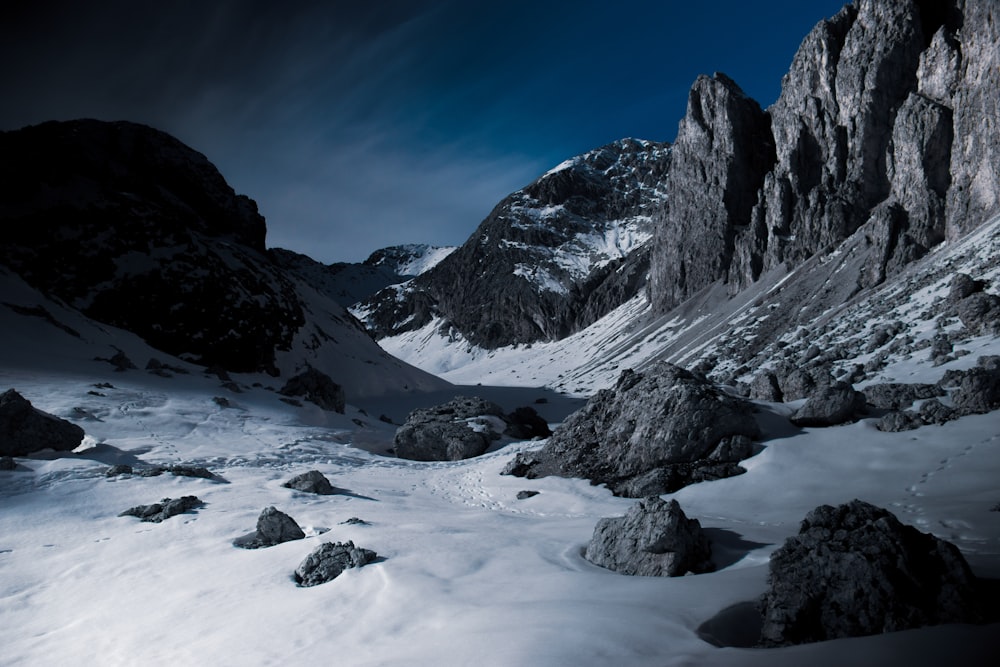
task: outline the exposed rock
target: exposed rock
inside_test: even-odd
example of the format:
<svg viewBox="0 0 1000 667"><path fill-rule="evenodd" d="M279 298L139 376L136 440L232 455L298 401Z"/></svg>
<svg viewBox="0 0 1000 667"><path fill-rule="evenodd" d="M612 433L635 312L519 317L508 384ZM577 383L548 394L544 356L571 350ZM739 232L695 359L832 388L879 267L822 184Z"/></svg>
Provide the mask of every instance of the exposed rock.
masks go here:
<svg viewBox="0 0 1000 667"><path fill-rule="evenodd" d="M758 437L759 431L749 403L720 391L707 381L671 364L660 362L642 374L629 370L623 372L614 388L600 391L584 407L565 420L541 450L521 453L507 465L503 473L532 478L550 475L588 478L595 484L606 483L615 494L633 497L669 492L692 482L737 474L743 471L736 463L752 454L752 438Z"/></svg>
<svg viewBox="0 0 1000 667"><path fill-rule="evenodd" d="M117 464L110 467L105 473L105 477L114 477L122 475L133 475L133 466L126 464Z"/></svg>
<svg viewBox="0 0 1000 667"><path fill-rule="evenodd" d="M916 429L924 425L924 421L917 415L909 411L903 411L895 410L882 416L876 424L876 428L881 431L888 432L899 432Z"/></svg>
<svg viewBox="0 0 1000 667"><path fill-rule="evenodd" d="M517 440L527 440L535 438L544 438L550 436L551 432L546 421L540 416L534 408L527 406L517 408L506 416L505 419L508 425L505 434Z"/></svg>
<svg viewBox="0 0 1000 667"><path fill-rule="evenodd" d="M768 371L764 371L756 375L751 383L749 390L749 397L752 399L773 402L782 402L783 396L778 380L774 373Z"/></svg>
<svg viewBox="0 0 1000 667"><path fill-rule="evenodd" d="M867 403L877 408L897 410L908 407L916 401L941 396L945 393L937 385L927 384L883 383L866 386L863 391Z"/></svg>
<svg viewBox="0 0 1000 667"><path fill-rule="evenodd" d="M974 279L967 274L961 273L956 273L952 280L949 289L948 300L956 304L968 297L983 290L986 285L983 281Z"/></svg>
<svg viewBox="0 0 1000 667"><path fill-rule="evenodd" d="M199 466L184 465L180 464L175 464L166 468L167 471L176 476L180 476L207 479L215 479L214 474L206 468Z"/></svg>
<svg viewBox="0 0 1000 667"><path fill-rule="evenodd" d="M1000 334L1000 296L984 292L977 292L962 300L957 307L958 317L969 331L974 335L991 334Z"/></svg>
<svg viewBox="0 0 1000 667"><path fill-rule="evenodd" d="M426 461L460 460L477 456L485 452L493 441L497 440L507 428L503 410L499 405L477 397L457 397L450 402L430 408L414 410L408 417L406 423L397 430L394 439L396 455L401 458Z"/></svg>
<svg viewBox="0 0 1000 667"><path fill-rule="evenodd" d="M305 538L305 534L294 520L288 515L271 506L262 511L257 520L256 531L241 537L233 541L234 546L249 549L265 548L286 542Z"/></svg>
<svg viewBox="0 0 1000 667"><path fill-rule="evenodd" d="M341 574L345 569L361 567L374 561L378 557L375 552L367 549L355 547L352 541L342 543L325 543L320 545L309 554L296 569L294 575L296 583L303 588L318 585L332 580Z"/></svg>
<svg viewBox="0 0 1000 667"><path fill-rule="evenodd" d="M676 500L665 501L656 496L642 499L628 510L624 517L601 519L596 526L584 557L595 564L627 575L650 576L680 576L689 572L700 573L714 569L711 559L711 546L697 519L688 519Z"/></svg>
<svg viewBox="0 0 1000 667"><path fill-rule="evenodd" d="M131 359L126 355L124 351L119 349L116 354L106 360L112 365L114 366L117 372L123 372L129 370L134 370L138 368Z"/></svg>
<svg viewBox="0 0 1000 667"><path fill-rule="evenodd" d="M346 525L371 525L370 523L357 517L351 517L346 520L340 523Z"/></svg>
<svg viewBox="0 0 1000 667"><path fill-rule="evenodd" d="M812 394L800 408L790 417L790 421L799 426L832 426L850 421L866 411L865 396L851 385L843 382L837 382L826 387L822 387Z"/></svg>
<svg viewBox="0 0 1000 667"><path fill-rule="evenodd" d="M184 496L177 499L165 498L158 503L136 506L122 512L118 516L132 516L140 518L142 521L159 523L173 516L190 511L203 505L202 501L194 496Z"/></svg>
<svg viewBox="0 0 1000 667"><path fill-rule="evenodd" d="M9 456L0 456L0 471L12 471L17 468L17 464L13 457Z"/></svg>
<svg viewBox="0 0 1000 667"><path fill-rule="evenodd" d="M12 388L0 395L0 455L23 456L42 450L71 451L79 446L85 434L84 430L78 426L55 416L34 408L30 402Z"/></svg>
<svg viewBox="0 0 1000 667"><path fill-rule="evenodd" d="M311 367L305 371L289 379L278 392L284 396L290 397L294 396L303 398L326 410L340 413L344 413L346 397L343 389L328 376Z"/></svg>
<svg viewBox="0 0 1000 667"><path fill-rule="evenodd" d="M926 401L922 403L918 412L919 418L926 424L943 424L957 418L961 414L952 408L943 404L939 399L935 398Z"/></svg>
<svg viewBox="0 0 1000 667"><path fill-rule="evenodd" d="M993 361L994 357L980 357L977 367L962 371L950 371L946 373L940 384L944 387L955 387L951 397L954 408L961 414L982 414L1000 408L1000 370Z"/></svg>
<svg viewBox="0 0 1000 667"><path fill-rule="evenodd" d="M523 500L539 495L540 492L532 490L521 490L516 495L516 499Z"/></svg>
<svg viewBox="0 0 1000 667"><path fill-rule="evenodd" d="M320 471L312 470L305 473L299 474L282 484L283 487L292 489L303 492L321 495L334 495L337 491L325 476Z"/></svg>
<svg viewBox="0 0 1000 667"><path fill-rule="evenodd" d="M824 505L812 510L802 523L799 534L790 538L771 557L768 590L760 604L763 620L761 643L767 646L796 644L903 630L932 624L977 622L982 618L973 574L956 546L900 523L890 512L858 500L836 507Z"/></svg>

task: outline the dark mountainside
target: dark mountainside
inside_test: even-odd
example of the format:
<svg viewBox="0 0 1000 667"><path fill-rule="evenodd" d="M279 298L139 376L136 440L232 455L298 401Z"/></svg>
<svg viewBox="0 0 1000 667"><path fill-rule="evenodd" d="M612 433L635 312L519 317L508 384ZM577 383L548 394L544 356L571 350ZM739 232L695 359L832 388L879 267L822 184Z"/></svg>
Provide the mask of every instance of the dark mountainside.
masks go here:
<svg viewBox="0 0 1000 667"><path fill-rule="evenodd" d="M358 312L377 338L416 329L439 317L444 335L461 334L470 342L486 348L562 338L583 328L644 289L656 315L672 312L685 319L801 266L798 292L783 294L781 323L772 317L770 339L884 281L943 241L962 237L1000 210L1000 103L995 93L1000 86L1000 32L990 0L914 1L877 0L847 5L835 17L820 22L803 41L783 82L781 98L765 111L724 74L696 80L674 146L633 154L635 141L612 145L573 160L500 203L463 247L434 270L402 287L393 287L362 304ZM590 265L575 282L546 259L569 239L605 229L617 218L653 215L641 229L653 231L649 241L634 243L620 260ZM743 363L759 352L767 337L759 336L755 343L731 352ZM834 267L816 259L837 250L846 256ZM829 281L834 270L847 267L853 279ZM806 304L819 291L822 298Z"/></svg>

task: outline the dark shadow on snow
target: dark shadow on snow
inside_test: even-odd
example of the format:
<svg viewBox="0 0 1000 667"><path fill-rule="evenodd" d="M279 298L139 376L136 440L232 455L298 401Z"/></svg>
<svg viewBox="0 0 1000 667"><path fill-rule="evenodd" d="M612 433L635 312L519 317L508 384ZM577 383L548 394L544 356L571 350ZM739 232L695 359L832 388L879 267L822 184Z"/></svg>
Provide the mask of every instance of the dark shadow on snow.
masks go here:
<svg viewBox="0 0 1000 667"><path fill-rule="evenodd" d="M712 548L712 560L717 569L722 569L736 563L752 551L770 545L766 543L761 543L743 539L742 535L734 531L720 528L703 528L703 532L710 541Z"/></svg>

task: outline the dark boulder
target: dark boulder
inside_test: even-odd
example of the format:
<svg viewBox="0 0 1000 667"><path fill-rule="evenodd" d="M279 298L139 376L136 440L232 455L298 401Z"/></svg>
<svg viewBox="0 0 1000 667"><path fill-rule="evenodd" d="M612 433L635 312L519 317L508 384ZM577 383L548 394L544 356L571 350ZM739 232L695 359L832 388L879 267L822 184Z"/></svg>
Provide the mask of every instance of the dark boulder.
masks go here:
<svg viewBox="0 0 1000 667"><path fill-rule="evenodd" d="M750 403L723 392L706 380L674 365L660 362L642 374L629 370L623 372L614 388L600 391L581 409L565 420L541 450L520 453L507 466L502 473L531 478L553 475L588 478L595 484L605 483L617 495L640 497L673 491L687 484L705 479L713 479L743 472L737 462L752 455L752 439L760 436Z"/></svg>
<svg viewBox="0 0 1000 667"><path fill-rule="evenodd" d="M477 397L457 397L450 402L430 408L414 410L408 417L405 424L396 431L394 442L396 455L401 458L425 461L461 460L477 456L485 452L493 441L497 440L508 429L503 410L499 405Z"/></svg>
<svg viewBox="0 0 1000 667"><path fill-rule="evenodd" d="M1000 408L1000 368L994 356L979 357L976 367L962 371L948 371L939 384L944 388L954 388L951 398L955 410L962 414L982 414Z"/></svg>
<svg viewBox="0 0 1000 667"><path fill-rule="evenodd" d="M711 546L697 519L688 519L676 500L665 501L655 495L641 500L630 508L624 517L600 519L585 553L586 559L595 564L627 575L650 576L680 576L689 572L700 573L711 571L714 567L711 561Z"/></svg>
<svg viewBox="0 0 1000 667"><path fill-rule="evenodd" d="M841 424L852 420L866 411L866 402L864 394L854 389L852 385L844 382L836 382L828 386L823 386L810 395L804 404L790 417L790 421L799 426L829 426Z"/></svg>
<svg viewBox="0 0 1000 667"><path fill-rule="evenodd" d="M319 546L305 558L295 570L294 577L297 584L302 587L308 587L318 585L332 580L338 576L345 570L350 568L361 567L374 561L378 555L373 551L356 547L352 541L342 543L325 543Z"/></svg>
<svg viewBox="0 0 1000 667"><path fill-rule="evenodd" d="M864 387L863 392L867 403L877 408L884 409L899 410L910 406L917 400L922 400L945 395L938 385L928 384L883 383Z"/></svg>
<svg viewBox="0 0 1000 667"><path fill-rule="evenodd" d="M336 493L336 489L322 473L316 470L312 470L305 473L300 474L282 484L283 487L303 492L321 495L332 495Z"/></svg>
<svg viewBox="0 0 1000 667"><path fill-rule="evenodd" d="M71 451L79 446L85 434L81 427L34 408L30 402L12 388L0 395L0 455L23 456L42 450Z"/></svg>
<svg viewBox="0 0 1000 667"><path fill-rule="evenodd" d="M201 506L203 502L195 496L184 496L177 499L165 498L158 503L136 506L122 512L117 516L134 516L145 522L152 522L159 523L173 516L184 513Z"/></svg>
<svg viewBox="0 0 1000 667"><path fill-rule="evenodd" d="M749 396L751 399L772 402L783 402L783 394L778 379L775 374L769 371L764 371L756 375L750 385L749 390Z"/></svg>
<svg viewBox="0 0 1000 667"><path fill-rule="evenodd" d="M305 534L294 520L288 515L271 506L262 511L258 518L256 531L236 539L233 544L238 547L249 549L254 549L268 547L286 542L305 538Z"/></svg>
<svg viewBox="0 0 1000 667"><path fill-rule="evenodd" d="M289 379L279 391L281 395L288 397L302 397L325 410L340 413L344 413L346 398L343 389L328 376L312 367Z"/></svg>
<svg viewBox="0 0 1000 667"><path fill-rule="evenodd" d="M527 440L535 438L544 438L550 436L551 432L546 421L539 415L535 409L529 406L517 408L504 417L508 425L505 434L517 440Z"/></svg>
<svg viewBox="0 0 1000 667"><path fill-rule="evenodd" d="M916 429L924 425L923 420L916 414L910 411L900 411L896 410L883 415L876 424L877 429L884 432L899 432Z"/></svg>
<svg viewBox="0 0 1000 667"><path fill-rule="evenodd" d="M857 500L835 507L824 505L812 510L801 524L800 531L771 555L768 590L759 603L763 618L761 643L769 647L883 633L942 623L962 623L982 621L980 602L975 591L976 580L956 546L903 524L887 510Z"/></svg>

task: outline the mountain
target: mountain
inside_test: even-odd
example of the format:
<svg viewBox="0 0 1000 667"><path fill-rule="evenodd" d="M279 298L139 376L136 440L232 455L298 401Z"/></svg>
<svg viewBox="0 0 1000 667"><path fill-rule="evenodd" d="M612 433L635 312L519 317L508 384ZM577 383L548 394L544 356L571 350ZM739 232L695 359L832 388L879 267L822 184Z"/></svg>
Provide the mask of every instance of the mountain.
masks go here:
<svg viewBox="0 0 1000 667"><path fill-rule="evenodd" d="M356 396L382 392L388 388L441 389L446 384L385 354L344 309L281 265L265 248L266 226L253 201L235 193L207 158L164 133L135 123L84 120L47 123L0 134L0 220L5 236L0 263L38 292L38 299L62 304L95 321L137 334L155 350L208 367L288 377L310 366L326 373Z"/></svg>
<svg viewBox="0 0 1000 667"><path fill-rule="evenodd" d="M430 270L407 283L389 287L351 310L380 338L414 330L434 322L446 335L450 330L485 348L559 338L578 331L627 300L643 285L648 268L648 244L653 228L652 216L665 198L661 183L671 159L668 144L627 139L600 148L563 163L500 202L467 241Z"/></svg>

